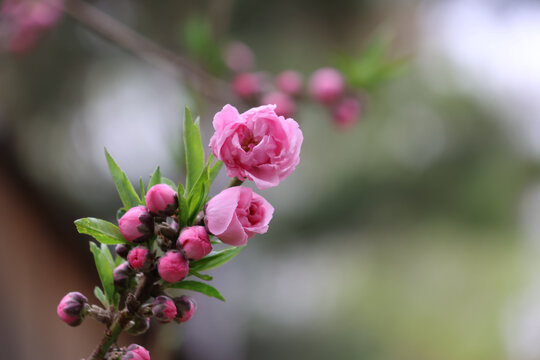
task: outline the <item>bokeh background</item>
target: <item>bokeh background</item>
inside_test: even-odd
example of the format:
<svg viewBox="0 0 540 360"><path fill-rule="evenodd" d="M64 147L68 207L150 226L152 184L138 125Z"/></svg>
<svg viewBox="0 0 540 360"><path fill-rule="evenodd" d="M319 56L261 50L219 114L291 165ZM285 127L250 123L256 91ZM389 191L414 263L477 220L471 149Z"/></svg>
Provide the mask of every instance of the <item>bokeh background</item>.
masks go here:
<svg viewBox="0 0 540 360"><path fill-rule="evenodd" d="M154 326L141 342L150 349L153 359L278 359L455 360L540 359L540 63L540 2L530 0L381 1L357 0L277 0L270 2L239 0L185 1L97 0L91 4L176 53L187 54L183 30L192 17L207 19L218 41L240 40L250 45L257 57L257 67L273 73L292 68L307 76L317 68L334 64L339 53L357 54L380 28L392 34L389 55L409 58L408 71L372 92L360 124L346 131L337 131L321 107L309 103L300 105L297 116L305 137L299 168L279 187L259 192L277 208L268 234L255 237L244 251L227 265L213 272L214 283L228 300L224 303L194 293L199 312L185 325ZM81 290L93 300L92 289L98 282L86 237L77 234L72 220L89 215L111 220L120 204L106 166L102 148L106 147L134 182L149 175L158 163L164 175L180 181L182 173L180 146L183 105L200 114L205 142L211 137L211 117L224 103L206 99L162 67L148 63L106 40L67 16L25 55L0 54L0 352L5 359L80 359L96 345L103 329L89 320L73 330L55 318L56 304L67 291ZM223 173L213 188L214 194L228 182ZM124 336L122 345L137 340Z"/></svg>

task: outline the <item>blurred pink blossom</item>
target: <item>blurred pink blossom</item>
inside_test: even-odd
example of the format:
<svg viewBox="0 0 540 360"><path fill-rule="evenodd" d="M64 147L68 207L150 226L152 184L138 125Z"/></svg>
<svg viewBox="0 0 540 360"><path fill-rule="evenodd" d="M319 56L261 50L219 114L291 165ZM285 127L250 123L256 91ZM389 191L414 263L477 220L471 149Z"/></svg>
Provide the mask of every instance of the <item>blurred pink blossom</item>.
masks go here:
<svg viewBox="0 0 540 360"><path fill-rule="evenodd" d="M261 105L274 104L276 105L275 112L278 116L282 116L288 118L293 116L295 112L295 103L293 99L288 95L281 92L276 91L267 94L263 97L261 101Z"/></svg>
<svg viewBox="0 0 540 360"><path fill-rule="evenodd" d="M255 56L250 48L244 43L236 41L231 43L226 47L224 56L227 67L234 72L240 73L253 70L255 63Z"/></svg>
<svg viewBox="0 0 540 360"><path fill-rule="evenodd" d="M361 105L360 101L356 98L352 97L345 97L338 102L338 103L332 110L332 118L335 124L339 127L343 129L350 127L358 121L361 115Z"/></svg>
<svg viewBox="0 0 540 360"><path fill-rule="evenodd" d="M292 70L284 71L277 76L275 81L276 87L280 90L285 93L293 96L298 95L302 88L302 76L297 72Z"/></svg>

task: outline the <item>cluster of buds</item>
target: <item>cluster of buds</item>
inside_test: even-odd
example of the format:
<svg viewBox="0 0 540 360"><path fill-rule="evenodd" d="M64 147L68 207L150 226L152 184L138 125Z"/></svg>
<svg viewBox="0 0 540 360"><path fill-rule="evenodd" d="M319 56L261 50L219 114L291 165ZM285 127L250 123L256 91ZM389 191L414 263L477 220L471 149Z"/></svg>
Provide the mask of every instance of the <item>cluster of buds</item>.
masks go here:
<svg viewBox="0 0 540 360"><path fill-rule="evenodd" d="M270 74L263 72L254 72L255 56L248 46L242 43L234 42L227 47L225 55L225 61L230 70L235 73L231 81L231 87L235 94L248 103L255 105L276 104L276 114L286 117L293 117L296 111L298 101L307 99L311 99L327 108L335 125L343 129L355 124L361 118L362 103L360 95L347 88L346 80L342 73L336 69L327 67L316 70L309 78L306 85L302 76L298 71L288 70L279 73L273 80Z"/></svg>

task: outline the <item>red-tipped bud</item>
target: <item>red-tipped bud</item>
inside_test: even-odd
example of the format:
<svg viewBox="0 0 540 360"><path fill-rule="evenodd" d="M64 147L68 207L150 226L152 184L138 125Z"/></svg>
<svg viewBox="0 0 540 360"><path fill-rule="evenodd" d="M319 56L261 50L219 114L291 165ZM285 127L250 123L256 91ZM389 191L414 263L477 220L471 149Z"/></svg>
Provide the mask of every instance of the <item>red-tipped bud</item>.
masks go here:
<svg viewBox="0 0 540 360"><path fill-rule="evenodd" d="M146 195L145 199L148 209L152 214L165 216L172 215L177 208L177 195L175 191L169 186L165 184L157 184L150 188Z"/></svg>
<svg viewBox="0 0 540 360"><path fill-rule="evenodd" d="M158 271L160 276L163 280L167 282L172 283L179 281L186 277L189 271L189 265L187 260L181 252L176 250L171 250L164 254L161 258L158 265Z"/></svg>
<svg viewBox="0 0 540 360"><path fill-rule="evenodd" d="M121 360L150 360L150 355L148 351L143 347L139 345L135 344L132 344L127 347L125 354L122 356Z"/></svg>
<svg viewBox="0 0 540 360"><path fill-rule="evenodd" d="M119 244L115 246L115 251L117 255L124 259L127 259L128 254L130 250L130 248L128 245L124 244Z"/></svg>
<svg viewBox="0 0 540 360"><path fill-rule="evenodd" d="M177 309L175 304L173 300L166 296L159 296L155 298L152 307L152 312L154 317L161 322L166 323L170 322L176 317L177 313Z"/></svg>
<svg viewBox="0 0 540 360"><path fill-rule="evenodd" d="M151 215L144 206L137 206L128 210L119 220L119 228L122 235L126 241L138 243L146 241L153 234L154 224L153 219Z"/></svg>
<svg viewBox="0 0 540 360"><path fill-rule="evenodd" d="M276 104L275 112L278 116L282 116L286 118L289 118L293 116L295 111L295 103L293 99L288 95L284 93L278 92L272 92L267 94L262 98L261 103L262 105L271 104Z"/></svg>
<svg viewBox="0 0 540 360"><path fill-rule="evenodd" d="M341 128L345 129L356 123L359 118L361 114L361 105L359 100L355 98L351 97L347 97L340 100L340 101L332 111L332 117L335 124Z"/></svg>
<svg viewBox="0 0 540 360"><path fill-rule="evenodd" d="M204 226L191 226L183 229L179 237L176 245L178 249L182 249L186 257L190 260L198 260L210 253L212 249L211 243L207 232Z"/></svg>
<svg viewBox="0 0 540 360"><path fill-rule="evenodd" d="M277 76L275 82L276 88L284 93L289 95L294 96L299 94L302 88L302 76L297 72L292 70L284 71Z"/></svg>
<svg viewBox="0 0 540 360"><path fill-rule="evenodd" d="M231 86L234 93L239 97L243 99L251 99L257 95L261 90L262 85L260 79L258 75L254 73L242 73L237 75L233 78Z"/></svg>
<svg viewBox="0 0 540 360"><path fill-rule="evenodd" d="M225 62L228 68L235 72L243 72L252 70L255 64L255 57L253 53L249 47L245 44L241 42L233 42L228 44L225 50Z"/></svg>
<svg viewBox="0 0 540 360"><path fill-rule="evenodd" d="M152 260L149 250L144 246L137 246L130 251L127 259L132 269L136 270L145 271L149 270L151 266Z"/></svg>
<svg viewBox="0 0 540 360"><path fill-rule="evenodd" d="M150 319L139 316L135 316L134 319L129 322L128 325L126 329L131 335L135 335L136 336L141 335L145 333L149 330L150 326Z"/></svg>
<svg viewBox="0 0 540 360"><path fill-rule="evenodd" d="M85 315L85 307L88 303L88 299L82 294L78 292L70 292L62 298L57 308L57 314L61 320L71 326L75 326L79 325L82 321Z"/></svg>
<svg viewBox="0 0 540 360"><path fill-rule="evenodd" d="M126 286L129 278L133 271L130 267L128 262L123 262L123 263L119 265L114 269L113 274L113 279L115 286L122 288Z"/></svg>
<svg viewBox="0 0 540 360"><path fill-rule="evenodd" d="M331 68L321 68L312 75L309 82L309 92L314 99L324 104L329 104L337 100L343 93L345 89L345 81L342 75L338 70Z"/></svg>
<svg viewBox="0 0 540 360"><path fill-rule="evenodd" d="M186 322L191 319L196 309L196 304L194 300L190 297L184 295L180 297L174 299L175 304L177 309L177 315L175 319L178 323Z"/></svg>

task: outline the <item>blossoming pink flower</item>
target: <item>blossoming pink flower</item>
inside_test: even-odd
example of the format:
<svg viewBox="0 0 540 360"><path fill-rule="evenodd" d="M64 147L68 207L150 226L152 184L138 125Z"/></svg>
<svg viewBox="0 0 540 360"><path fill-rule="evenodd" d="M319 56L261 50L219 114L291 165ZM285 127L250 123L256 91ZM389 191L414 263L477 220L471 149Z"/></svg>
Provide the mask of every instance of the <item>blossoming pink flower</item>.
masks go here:
<svg viewBox="0 0 540 360"><path fill-rule="evenodd" d="M295 103L293 99L288 95L281 92L276 91L267 94L261 99L261 104L275 104L276 106L275 111L277 115L285 117L290 117L294 115L295 109Z"/></svg>
<svg viewBox="0 0 540 360"><path fill-rule="evenodd" d="M290 118L287 119L275 113L275 105L267 105L253 108L241 114L232 105L225 105L222 110L215 115L213 122L215 132L210 141L210 146L214 155L225 164L228 176L237 177L242 180L246 178L253 180L259 189L266 189L277 185L294 171L300 160L299 156L303 137L297 122Z"/></svg>
<svg viewBox="0 0 540 360"><path fill-rule="evenodd" d="M241 246L246 244L248 240L256 234L261 234L266 232L274 211L274 208L261 196L255 193L249 188L238 186L226 189L214 197L207 203L205 211L205 222L208 229L211 233L227 244L235 246Z"/></svg>

